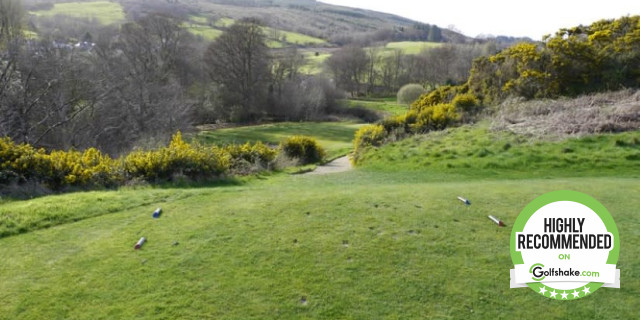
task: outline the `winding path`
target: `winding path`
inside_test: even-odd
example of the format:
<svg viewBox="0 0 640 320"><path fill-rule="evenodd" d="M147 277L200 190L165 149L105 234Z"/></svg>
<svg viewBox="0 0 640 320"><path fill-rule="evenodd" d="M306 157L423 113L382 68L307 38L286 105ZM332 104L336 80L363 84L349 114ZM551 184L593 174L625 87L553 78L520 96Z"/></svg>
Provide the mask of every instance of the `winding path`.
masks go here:
<svg viewBox="0 0 640 320"><path fill-rule="evenodd" d="M308 175L319 175L344 172L354 169L350 161L348 156L343 156L345 157L338 158L324 165L318 167L313 171L304 174Z"/></svg>

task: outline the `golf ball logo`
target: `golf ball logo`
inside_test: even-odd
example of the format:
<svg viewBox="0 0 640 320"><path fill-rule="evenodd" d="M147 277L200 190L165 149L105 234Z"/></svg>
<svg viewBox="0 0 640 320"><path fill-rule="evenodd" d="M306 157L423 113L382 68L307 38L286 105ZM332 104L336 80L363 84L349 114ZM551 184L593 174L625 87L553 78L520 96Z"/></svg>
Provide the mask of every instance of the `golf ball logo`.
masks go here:
<svg viewBox="0 0 640 320"><path fill-rule="evenodd" d="M513 226L511 238L511 256L515 267L511 271L511 288L527 287L548 298L562 300L573 300L588 296L601 287L619 288L619 272L616 268L620 247L617 227L613 219L605 207L592 197L582 193L571 191L556 191L541 196L533 201L523 209Z"/></svg>

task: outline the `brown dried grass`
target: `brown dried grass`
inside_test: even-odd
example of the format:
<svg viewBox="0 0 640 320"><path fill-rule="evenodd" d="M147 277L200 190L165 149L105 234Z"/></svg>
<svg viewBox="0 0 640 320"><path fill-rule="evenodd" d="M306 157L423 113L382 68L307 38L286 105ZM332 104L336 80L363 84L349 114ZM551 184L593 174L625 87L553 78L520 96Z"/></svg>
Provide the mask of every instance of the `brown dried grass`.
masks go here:
<svg viewBox="0 0 640 320"><path fill-rule="evenodd" d="M507 131L539 137L562 139L569 136L581 136L590 134L638 130L640 126L640 90L627 89L619 91L586 95L575 98L567 98L525 101L521 99L509 99L502 103L493 118L492 125L493 130Z"/></svg>

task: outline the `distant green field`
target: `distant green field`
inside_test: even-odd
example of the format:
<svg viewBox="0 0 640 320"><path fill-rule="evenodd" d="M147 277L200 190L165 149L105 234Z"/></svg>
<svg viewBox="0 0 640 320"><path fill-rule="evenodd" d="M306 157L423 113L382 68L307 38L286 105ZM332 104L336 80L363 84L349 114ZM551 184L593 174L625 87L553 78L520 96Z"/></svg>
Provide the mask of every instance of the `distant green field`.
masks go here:
<svg viewBox="0 0 640 320"><path fill-rule="evenodd" d="M325 44L325 40L293 32L279 30L275 31L275 29L267 27L262 27L264 34L268 37L267 44L270 48L281 48L285 47L287 43L304 45ZM190 16L190 22L185 23L182 25L195 35L200 35L205 39L210 41L214 40L224 32L221 29L227 28L236 22L234 19L226 18L220 18L214 23L214 27L207 25L207 18L200 16ZM279 39L271 39L272 35L277 35ZM286 41L282 41L284 38Z"/></svg>
<svg viewBox="0 0 640 320"><path fill-rule="evenodd" d="M206 25L208 20L206 17L201 16L197 16L191 15L193 16L189 16L189 20L197 24L204 25Z"/></svg>
<svg viewBox="0 0 640 320"><path fill-rule="evenodd" d="M281 40L283 36L286 37L286 42L288 43L304 45L311 44L325 44L326 40L306 35L300 33L278 30ZM271 30L268 31L271 32Z"/></svg>
<svg viewBox="0 0 640 320"><path fill-rule="evenodd" d="M202 131L193 138L200 143L221 145L260 141L271 144L278 144L288 137L295 135L306 135L314 137L327 151L329 158L333 158L346 154L351 151L353 137L355 132L362 124L339 122L292 122L288 123L281 123L253 126L223 129L212 131Z"/></svg>
<svg viewBox="0 0 640 320"><path fill-rule="evenodd" d="M214 26L224 28L230 27L236 21L233 19L224 17L219 19L214 23Z"/></svg>
<svg viewBox="0 0 640 320"><path fill-rule="evenodd" d="M286 43L302 45L314 45L323 44L327 42L325 40L298 33L276 29L269 27L263 27L264 34L273 42L278 42L283 43L282 46ZM271 48L275 46L270 45ZM277 37L277 40L274 38Z"/></svg>
<svg viewBox="0 0 640 320"><path fill-rule="evenodd" d="M381 112L388 116L395 116L404 114L408 111L408 107L404 105L397 104L396 98L387 98L383 99L373 99L361 100L349 99L343 101L350 107L354 107L358 106L377 111Z"/></svg>
<svg viewBox="0 0 640 320"><path fill-rule="evenodd" d="M84 18L95 19L101 23L106 25L121 22L125 20L125 15L122 7L118 2L102 1L94 1L92 2L76 2L56 3L51 10L41 11L33 11L32 14L39 16L46 16L65 15L77 18Z"/></svg>
<svg viewBox="0 0 640 320"><path fill-rule="evenodd" d="M189 26L183 25L184 28L194 35L198 36L202 36L204 40L212 41L218 38L223 32L220 30L212 28L207 26L197 25L191 25Z"/></svg>
<svg viewBox="0 0 640 320"><path fill-rule="evenodd" d="M304 54L305 60L305 64L300 71L305 74L318 74L322 72L324 62L332 55L329 53L321 53L316 56L314 52L307 52Z"/></svg>
<svg viewBox="0 0 640 320"><path fill-rule="evenodd" d="M393 50L396 49L402 50L406 54L417 54L426 49L434 48L442 46L442 43L430 42L422 42L405 41L401 42L394 42L388 43L385 47L385 49Z"/></svg>

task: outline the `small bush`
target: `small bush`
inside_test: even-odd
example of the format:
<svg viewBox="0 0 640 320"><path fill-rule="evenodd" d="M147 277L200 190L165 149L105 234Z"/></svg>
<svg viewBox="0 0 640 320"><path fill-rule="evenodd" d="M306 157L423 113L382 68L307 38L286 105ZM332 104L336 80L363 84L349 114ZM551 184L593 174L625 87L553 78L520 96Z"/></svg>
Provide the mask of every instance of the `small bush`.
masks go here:
<svg viewBox="0 0 640 320"><path fill-rule="evenodd" d="M230 154L231 160L230 167L234 173L250 172L255 170L245 170L249 167L257 167L259 170L271 168L278 154L278 150L270 147L260 142L253 144L248 143L248 142L242 145L231 145L225 146L224 151Z"/></svg>
<svg viewBox="0 0 640 320"><path fill-rule="evenodd" d="M317 163L322 161L326 155L324 150L317 142L314 138L306 136L292 136L285 140L281 145L282 151L289 157L298 159L303 164Z"/></svg>
<svg viewBox="0 0 640 320"><path fill-rule="evenodd" d="M405 104L407 105L411 104L423 95L426 91L421 84L407 84L400 89L397 94L397 104Z"/></svg>

